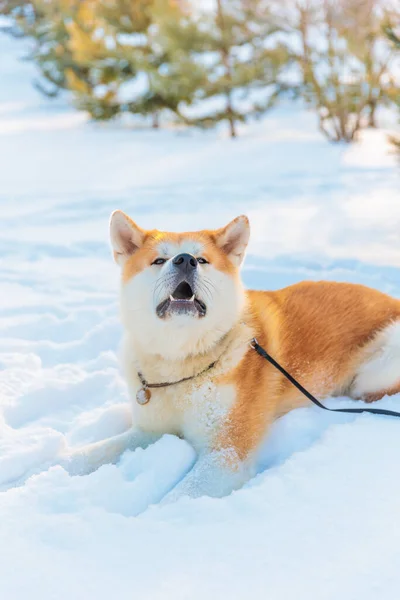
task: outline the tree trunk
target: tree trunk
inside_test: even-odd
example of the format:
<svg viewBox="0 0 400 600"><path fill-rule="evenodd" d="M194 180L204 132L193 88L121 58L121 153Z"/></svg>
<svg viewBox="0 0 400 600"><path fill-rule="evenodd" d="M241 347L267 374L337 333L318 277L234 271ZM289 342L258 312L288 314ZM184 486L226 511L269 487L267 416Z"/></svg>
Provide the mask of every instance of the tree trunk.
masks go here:
<svg viewBox="0 0 400 600"><path fill-rule="evenodd" d="M225 94L226 100L226 109L227 119L229 123L230 135L231 139L237 137L234 114L232 104L231 93L232 91L230 86L232 79L229 56L229 51L226 36L222 0L217 0L217 18L221 32L222 44L221 52L222 62L226 71L227 81L227 86Z"/></svg>
<svg viewBox="0 0 400 600"><path fill-rule="evenodd" d="M376 100L371 100L369 104L368 126L368 127L372 128L376 128L377 127L376 120L376 112L377 104Z"/></svg>
<svg viewBox="0 0 400 600"><path fill-rule="evenodd" d="M158 112L154 112L152 115L152 128L154 129L158 129L160 125L159 122L159 114Z"/></svg>
<svg viewBox="0 0 400 600"><path fill-rule="evenodd" d="M233 138L237 137L237 135L235 125L235 121L230 104L230 97L227 98L229 107L228 110L228 117L230 132L230 137Z"/></svg>

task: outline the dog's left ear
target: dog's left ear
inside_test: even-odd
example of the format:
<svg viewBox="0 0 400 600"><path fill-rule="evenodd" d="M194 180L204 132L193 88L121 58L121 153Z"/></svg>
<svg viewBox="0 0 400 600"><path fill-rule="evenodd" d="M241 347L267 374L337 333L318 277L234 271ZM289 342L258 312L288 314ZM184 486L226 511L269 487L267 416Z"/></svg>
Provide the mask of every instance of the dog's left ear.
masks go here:
<svg viewBox="0 0 400 600"><path fill-rule="evenodd" d="M235 266L240 266L244 257L250 234L250 227L248 218L244 215L242 215L233 220L225 227L220 229L215 232L216 242L218 246L224 251Z"/></svg>
<svg viewBox="0 0 400 600"><path fill-rule="evenodd" d="M145 238L146 232L137 225L130 217L120 210L117 210L112 213L110 220L110 239L114 254L115 261L120 265L124 263L126 259L135 253L143 244Z"/></svg>

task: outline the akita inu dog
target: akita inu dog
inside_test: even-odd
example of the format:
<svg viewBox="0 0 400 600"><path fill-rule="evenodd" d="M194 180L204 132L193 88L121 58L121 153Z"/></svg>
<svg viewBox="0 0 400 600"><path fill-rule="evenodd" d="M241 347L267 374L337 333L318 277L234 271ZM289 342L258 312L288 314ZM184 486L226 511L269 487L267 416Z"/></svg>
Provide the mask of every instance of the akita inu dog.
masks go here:
<svg viewBox="0 0 400 600"><path fill-rule="evenodd" d="M339 395L371 401L400 391L400 301L361 285L326 282L304 282L273 292L244 290L239 272L249 238L249 223L245 216L238 217L222 229L183 233L145 231L120 210L111 216L110 231L114 256L122 271L121 312L124 329L123 364L132 400L133 428L128 432L77 451L69 457L70 472L87 473L107 462L116 462L124 450L147 446L166 432L183 437L195 448L199 456L193 468L166 498L173 499L183 495L198 496L203 495L222 496L239 487L253 475L256 453L272 422L291 409L307 404L306 398L275 369L250 348L249 342L254 336L265 349L318 398Z"/></svg>

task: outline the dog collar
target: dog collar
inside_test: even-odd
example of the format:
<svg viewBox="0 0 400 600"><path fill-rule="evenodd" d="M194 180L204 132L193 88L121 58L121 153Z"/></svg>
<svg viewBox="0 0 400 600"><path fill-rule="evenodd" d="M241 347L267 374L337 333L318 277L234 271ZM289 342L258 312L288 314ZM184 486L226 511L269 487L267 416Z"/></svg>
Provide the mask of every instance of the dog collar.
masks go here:
<svg viewBox="0 0 400 600"><path fill-rule="evenodd" d="M213 361L210 365L200 372L192 376L186 377L176 381L171 382L153 383L148 383L140 371L136 372L139 378L142 386L136 393L136 399L139 405L143 405L147 404L151 398L151 389L156 388L162 388L171 386L176 385L189 380L194 379L205 373L214 367L217 361Z"/></svg>

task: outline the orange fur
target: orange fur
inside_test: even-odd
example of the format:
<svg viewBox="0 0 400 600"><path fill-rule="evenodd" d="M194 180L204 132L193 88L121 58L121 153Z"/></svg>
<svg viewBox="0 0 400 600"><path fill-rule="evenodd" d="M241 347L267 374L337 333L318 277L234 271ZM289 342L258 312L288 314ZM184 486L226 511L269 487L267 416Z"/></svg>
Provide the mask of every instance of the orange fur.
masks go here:
<svg viewBox="0 0 400 600"><path fill-rule="evenodd" d="M275 292L248 291L248 297L252 326L260 344L310 391L319 398L347 391L357 368L362 362L369 343L377 332L400 317L400 302L384 294L361 285L329 282L303 282ZM220 447L231 445L235 447L240 457L244 458L258 445L270 423L293 408L307 404L308 400L281 374L249 348L244 360L224 380L237 386L238 396L218 443ZM383 395L396 393L400 389L400 385L390 390L379 391L366 397L367 401L380 399Z"/></svg>
<svg viewBox="0 0 400 600"><path fill-rule="evenodd" d="M366 394L363 398L363 400L367 403L372 403L382 399L385 396L389 396L394 395L400 392L400 381L397 385L381 390L377 391L376 393L372 393Z"/></svg>
<svg viewBox="0 0 400 600"><path fill-rule="evenodd" d="M216 233L208 230L196 232L185 232L181 233L163 232L157 230L145 231L143 246L130 256L124 265L122 276L124 282L126 282L148 266L157 256L157 252L156 248L161 242L179 244L188 239L196 241L204 245L205 249L202 256L214 264L216 268L229 274L234 274L235 270L233 265L224 252L221 252L216 245Z"/></svg>

